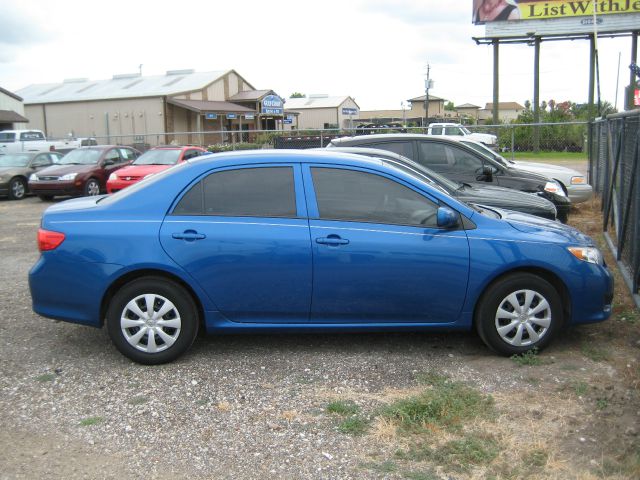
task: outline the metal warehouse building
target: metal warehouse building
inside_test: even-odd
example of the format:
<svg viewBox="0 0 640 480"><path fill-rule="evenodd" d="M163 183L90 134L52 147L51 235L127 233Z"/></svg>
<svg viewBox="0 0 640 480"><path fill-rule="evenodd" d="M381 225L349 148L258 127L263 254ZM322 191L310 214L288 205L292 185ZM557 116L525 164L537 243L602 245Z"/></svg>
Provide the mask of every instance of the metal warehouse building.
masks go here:
<svg viewBox="0 0 640 480"><path fill-rule="evenodd" d="M137 74L114 75L112 79L94 81L83 78L66 80L62 83L31 85L16 92L24 99L25 115L30 120L30 128L42 129L50 138L71 135L83 137L90 136L101 138L101 143L168 143L174 140L180 143L213 143L229 141L229 133L204 135L169 135L178 132L244 132L242 137L245 141L252 130L283 128L283 100L273 90L257 90L234 70L206 72L196 72L192 70L173 70L164 75L144 76Z"/></svg>
<svg viewBox="0 0 640 480"><path fill-rule="evenodd" d="M297 115L297 128L302 129L343 128L351 128L353 121L359 118L359 107L353 98L349 96L331 96L319 94L315 95L312 94L307 97L299 98L288 98L285 105L285 112L288 116Z"/></svg>
<svg viewBox="0 0 640 480"><path fill-rule="evenodd" d="M24 112L23 99L17 95L1 87L0 88L0 131L5 130L10 130L14 129L25 128L24 124L29 121L24 116Z"/></svg>

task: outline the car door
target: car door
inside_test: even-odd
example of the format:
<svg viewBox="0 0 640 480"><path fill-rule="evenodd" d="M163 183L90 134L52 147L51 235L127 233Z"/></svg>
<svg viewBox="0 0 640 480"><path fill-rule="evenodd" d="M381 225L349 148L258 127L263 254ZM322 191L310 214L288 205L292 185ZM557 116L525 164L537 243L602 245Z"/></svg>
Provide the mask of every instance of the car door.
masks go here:
<svg viewBox="0 0 640 480"><path fill-rule="evenodd" d="M123 166L123 160L120 155L118 148L111 148L104 153L99 165L99 171L97 174L100 176L99 181L101 185L101 188L105 189L106 181L111 173Z"/></svg>
<svg viewBox="0 0 640 480"><path fill-rule="evenodd" d="M497 184L496 177L499 173L497 169L491 165L481 156L469 150L461 148L455 145L443 142L420 140L418 143L418 162L431 169L451 179L459 182L472 183L480 182ZM486 169L490 169L492 175L488 175Z"/></svg>
<svg viewBox="0 0 640 480"><path fill-rule="evenodd" d="M311 250L305 204L299 165L275 165L267 166L247 166L219 169L198 180L178 201L163 223L160 234L161 242L166 252L206 291L221 313L229 320L239 322L295 323L308 321L311 297Z"/></svg>
<svg viewBox="0 0 640 480"><path fill-rule="evenodd" d="M53 155L49 153L42 153L35 156L32 160L30 166L34 173L52 165L53 164L52 159Z"/></svg>
<svg viewBox="0 0 640 480"><path fill-rule="evenodd" d="M319 323L410 322L450 323L457 319L465 299L469 266L469 249L465 230L441 230L436 225L437 200L394 178L363 169L306 165L304 172L305 188L308 200L309 222L313 254L313 289L311 321Z"/></svg>

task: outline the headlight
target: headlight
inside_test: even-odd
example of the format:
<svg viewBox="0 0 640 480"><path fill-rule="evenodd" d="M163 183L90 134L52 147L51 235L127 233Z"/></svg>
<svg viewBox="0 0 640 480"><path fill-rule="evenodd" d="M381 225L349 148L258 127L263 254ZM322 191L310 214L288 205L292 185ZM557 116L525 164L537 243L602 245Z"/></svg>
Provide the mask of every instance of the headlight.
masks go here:
<svg viewBox="0 0 640 480"><path fill-rule="evenodd" d="M572 185L581 185L586 184L586 180L584 176L573 176L572 178L571 176L570 183Z"/></svg>
<svg viewBox="0 0 640 480"><path fill-rule="evenodd" d="M544 189L545 191L556 194L563 197L566 196L564 191L560 184L554 181L548 181L545 186Z"/></svg>
<svg viewBox="0 0 640 480"><path fill-rule="evenodd" d="M595 247L568 247L568 249L574 256L580 260L585 261L591 263L602 265L603 263L603 257L600 251Z"/></svg>
<svg viewBox="0 0 640 480"><path fill-rule="evenodd" d="M77 173L68 173L70 174L66 174L60 177L59 176L59 180L66 181L71 181L75 179L77 175Z"/></svg>
<svg viewBox="0 0 640 480"><path fill-rule="evenodd" d="M108 180L116 180L118 179L118 175L116 173L112 173L109 177Z"/></svg>
<svg viewBox="0 0 640 480"><path fill-rule="evenodd" d="M38 175L34 173L30 175L29 180L30 181L34 182L39 180L38 176L36 176Z"/></svg>

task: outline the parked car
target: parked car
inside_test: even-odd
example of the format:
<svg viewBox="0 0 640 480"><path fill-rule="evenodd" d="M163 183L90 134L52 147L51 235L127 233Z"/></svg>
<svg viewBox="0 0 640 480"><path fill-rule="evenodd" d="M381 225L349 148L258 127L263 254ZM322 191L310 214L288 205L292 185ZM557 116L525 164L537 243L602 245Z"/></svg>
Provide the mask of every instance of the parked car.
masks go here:
<svg viewBox="0 0 640 480"><path fill-rule="evenodd" d="M94 196L106 191L106 180L112 172L129 164L139 156L140 152L130 147L116 146L93 146L91 147L81 147L68 153L55 165L44 169L30 176L28 184L30 190L43 200L49 200L55 196L79 195Z"/></svg>
<svg viewBox="0 0 640 480"><path fill-rule="evenodd" d="M463 137L458 140L464 144L489 157L499 162L504 166L532 172L540 174L552 179L560 184L570 200L572 204L584 202L590 199L594 193L591 185L587 183L586 177L579 171L565 167L550 164L535 162L514 161L505 158L501 155L493 150L478 142Z"/></svg>
<svg viewBox="0 0 640 480"><path fill-rule="evenodd" d="M188 160L209 152L204 149L193 146L163 146L161 147L155 147L145 152L130 165L111 173L107 181L106 186L108 193L114 193L127 187L130 186L148 176L155 174L180 162Z"/></svg>
<svg viewBox="0 0 640 480"><path fill-rule="evenodd" d="M75 199L50 206L43 215L38 240L41 256L28 274L34 311L46 317L97 327L105 325L115 346L126 356L139 363L156 364L174 360L189 348L201 327L210 333L309 332L423 330L476 330L485 343L501 354L512 355L546 347L563 326L602 321L610 316L614 281L591 238L566 225L520 213L472 207L453 198L414 175L380 160L342 153L274 150L217 154L182 163L110 196Z"/></svg>
<svg viewBox="0 0 640 480"><path fill-rule="evenodd" d="M479 184L466 184L447 179L426 167L398 154L385 150L369 148L351 147L335 147L332 151L362 155L378 158L395 167L403 170L407 170L433 186L442 190L447 194L462 202L506 209L550 219L555 221L557 214L555 206L549 201L534 194L501 187Z"/></svg>
<svg viewBox="0 0 640 480"><path fill-rule="evenodd" d="M24 198L28 192L28 179L30 175L56 163L63 156L56 152L29 152L27 153L21 153L9 154L0 156L0 196L7 196L12 200L19 200Z"/></svg>
<svg viewBox="0 0 640 480"><path fill-rule="evenodd" d="M461 124L451 123L431 123L428 127L427 134L437 136L455 136L474 140L490 146L495 146L497 143L497 136L492 134L473 132Z"/></svg>
<svg viewBox="0 0 640 480"><path fill-rule="evenodd" d="M566 223L570 209L570 201L558 183L542 175L505 166L500 163L481 154L468 146L447 138L418 134L384 134L341 138L332 140L326 148L339 147L359 147L378 148L395 152L413 160L450 179L463 183L486 183L536 194L551 201L556 207L558 219Z"/></svg>
<svg viewBox="0 0 640 480"><path fill-rule="evenodd" d="M35 130L6 130L0 131L0 155L13 153L51 151L59 151L62 153L66 153L71 150L86 145L96 145L96 140L91 138L71 138L63 140L47 140L44 134L41 130Z"/></svg>

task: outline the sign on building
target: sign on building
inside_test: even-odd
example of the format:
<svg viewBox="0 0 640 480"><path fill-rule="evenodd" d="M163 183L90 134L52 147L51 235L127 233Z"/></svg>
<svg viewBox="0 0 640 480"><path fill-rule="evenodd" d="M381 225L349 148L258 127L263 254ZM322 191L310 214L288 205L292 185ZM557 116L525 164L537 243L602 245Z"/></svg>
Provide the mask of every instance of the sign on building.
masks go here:
<svg viewBox="0 0 640 480"><path fill-rule="evenodd" d="M284 103L282 99L276 95L269 95L263 98L261 103L261 107L262 113L266 114L275 115L283 115L283 105Z"/></svg>
<svg viewBox="0 0 640 480"><path fill-rule="evenodd" d="M358 113L358 112L357 108L349 108L345 107L343 108L342 109L342 114L345 115L357 115Z"/></svg>
<svg viewBox="0 0 640 480"><path fill-rule="evenodd" d="M215 113L205 113L205 119L209 120L213 120L217 119L217 114Z"/></svg>

